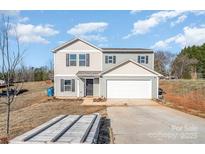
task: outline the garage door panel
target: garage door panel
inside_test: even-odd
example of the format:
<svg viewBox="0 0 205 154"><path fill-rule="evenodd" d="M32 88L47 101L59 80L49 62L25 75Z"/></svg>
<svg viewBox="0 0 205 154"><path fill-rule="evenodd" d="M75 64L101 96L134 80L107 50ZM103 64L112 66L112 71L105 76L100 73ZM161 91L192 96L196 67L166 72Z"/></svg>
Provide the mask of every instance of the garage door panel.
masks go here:
<svg viewBox="0 0 205 154"><path fill-rule="evenodd" d="M152 84L151 80L107 80L107 98L132 98L147 99L151 99L152 97Z"/></svg>

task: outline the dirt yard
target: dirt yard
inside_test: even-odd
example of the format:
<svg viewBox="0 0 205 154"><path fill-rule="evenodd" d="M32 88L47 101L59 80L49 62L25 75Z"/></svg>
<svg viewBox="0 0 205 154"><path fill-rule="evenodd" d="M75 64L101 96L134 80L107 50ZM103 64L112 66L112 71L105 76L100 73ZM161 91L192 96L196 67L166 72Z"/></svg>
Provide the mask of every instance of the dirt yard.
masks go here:
<svg viewBox="0 0 205 154"><path fill-rule="evenodd" d="M27 89L30 91L24 93L24 94L18 96L17 101L12 104L11 111L11 131L10 138L12 138L21 134L47 121L52 118L61 114L88 114L98 112L103 115L107 114L106 113L106 108L103 106L98 107L94 106L81 106L82 100L67 100L49 99L46 95L46 88L52 86L52 85L45 82L35 82L31 83L25 83L23 88ZM6 114L6 110L5 105L0 104L0 138L5 136Z"/></svg>
<svg viewBox="0 0 205 154"><path fill-rule="evenodd" d="M98 112L104 116L106 115L106 106L81 106L82 100L65 100L51 99L46 96L46 89L53 85L47 82L32 82L28 83L25 83L23 88L29 91L18 96L17 100L12 104L11 111L11 130L10 139L21 134L47 121L52 118L61 114L88 114ZM205 117L205 80L199 80L195 81L189 80L174 80L170 81L164 80L166 81L160 81L160 87L166 92L165 97L166 105L170 107L184 111L198 116ZM5 122L6 114L6 109L5 105L1 104L1 98L0 101L0 138L5 136L5 130L6 120ZM103 133L102 137L104 137L108 130L102 131ZM106 122L104 125L108 125Z"/></svg>
<svg viewBox="0 0 205 154"><path fill-rule="evenodd" d="M165 100L166 104L167 105L174 108L185 111L186 112L203 117L205 117L205 80L163 80L161 81L160 82L160 87L167 93L163 96L165 96Z"/></svg>

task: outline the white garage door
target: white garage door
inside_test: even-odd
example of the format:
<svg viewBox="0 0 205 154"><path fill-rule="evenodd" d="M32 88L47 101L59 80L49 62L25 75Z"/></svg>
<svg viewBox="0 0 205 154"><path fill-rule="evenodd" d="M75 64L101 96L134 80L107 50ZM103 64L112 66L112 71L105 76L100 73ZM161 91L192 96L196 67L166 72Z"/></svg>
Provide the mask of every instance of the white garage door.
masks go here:
<svg viewBox="0 0 205 154"><path fill-rule="evenodd" d="M151 80L107 80L107 98L132 98L147 99L151 99L152 97L152 84Z"/></svg>

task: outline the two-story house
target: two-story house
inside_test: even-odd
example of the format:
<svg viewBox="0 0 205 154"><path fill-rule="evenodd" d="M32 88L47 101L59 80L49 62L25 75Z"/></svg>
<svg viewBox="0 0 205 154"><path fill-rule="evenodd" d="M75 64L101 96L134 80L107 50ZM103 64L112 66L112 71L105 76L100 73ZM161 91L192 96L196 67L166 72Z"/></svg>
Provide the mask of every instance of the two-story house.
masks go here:
<svg viewBox="0 0 205 154"><path fill-rule="evenodd" d="M154 71L154 53L151 49L133 48L99 48L81 39L78 38L71 41L65 43L61 45L53 50L54 56L54 93L55 97L62 98L73 98L91 96L95 97L118 98L132 98L147 99L158 98L158 92L159 78L160 74Z"/></svg>

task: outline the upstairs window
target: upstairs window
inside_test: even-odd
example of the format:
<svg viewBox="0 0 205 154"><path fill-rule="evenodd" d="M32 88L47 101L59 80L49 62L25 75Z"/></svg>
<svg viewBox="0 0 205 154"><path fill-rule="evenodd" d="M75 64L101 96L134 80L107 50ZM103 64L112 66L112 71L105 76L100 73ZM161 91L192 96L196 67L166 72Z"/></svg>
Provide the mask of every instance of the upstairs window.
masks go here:
<svg viewBox="0 0 205 154"><path fill-rule="evenodd" d="M69 57L70 62L70 66L76 66L76 54L70 54Z"/></svg>
<svg viewBox="0 0 205 154"><path fill-rule="evenodd" d="M78 63L80 67L81 66L90 66L90 55L88 54L78 54L80 55L72 54L66 54L66 66L77 66ZM77 56L79 56L79 62L77 62Z"/></svg>
<svg viewBox="0 0 205 154"><path fill-rule="evenodd" d="M86 54L79 54L79 66L86 66Z"/></svg>
<svg viewBox="0 0 205 154"><path fill-rule="evenodd" d="M108 64L115 64L116 62L116 56L105 56L105 63Z"/></svg>
<svg viewBox="0 0 205 154"><path fill-rule="evenodd" d="M76 54L70 54L67 56L67 60L68 66L76 66Z"/></svg>
<svg viewBox="0 0 205 154"><path fill-rule="evenodd" d="M138 63L139 63L146 64L144 63L148 64L148 56L138 56Z"/></svg>

